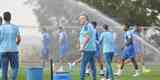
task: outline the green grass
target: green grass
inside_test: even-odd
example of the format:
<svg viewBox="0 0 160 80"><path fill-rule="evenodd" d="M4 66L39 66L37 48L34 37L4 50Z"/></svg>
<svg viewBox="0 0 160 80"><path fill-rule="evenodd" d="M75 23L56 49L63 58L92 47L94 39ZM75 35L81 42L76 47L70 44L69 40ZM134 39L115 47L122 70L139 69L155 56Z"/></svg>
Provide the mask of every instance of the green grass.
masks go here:
<svg viewBox="0 0 160 80"><path fill-rule="evenodd" d="M133 71L132 67L128 65L129 66L126 66L124 70L124 74L122 76L118 77L115 76L115 80L160 80L160 66L153 66L149 67L152 71L149 73L141 74L140 76L136 77L132 77L133 73ZM72 79L75 80L79 80L79 69L75 69L71 74L72 75ZM97 75L97 80L100 80L100 76ZM87 77L86 80L91 80L91 78L89 77ZM115 66L114 69L116 69Z"/></svg>
<svg viewBox="0 0 160 80"><path fill-rule="evenodd" d="M132 77L133 71L132 67L133 68L134 67L129 66L125 66L124 73L123 75L119 77L115 77L115 80L160 80L160 66L149 66L149 67L152 71L149 73L139 75L141 76L136 77ZM73 68L73 70L74 71L70 72L70 74L72 78L72 80L79 80L80 76L79 78L79 67ZM20 72L19 70L18 80L26 80L25 69L24 67L21 67ZM45 69L44 72L44 77L43 75L44 79L45 80L50 80L50 73L49 69ZM86 77L86 80L91 80L91 77L87 76L89 77ZM100 80L100 76L97 75L97 80ZM114 71L116 69L114 66Z"/></svg>

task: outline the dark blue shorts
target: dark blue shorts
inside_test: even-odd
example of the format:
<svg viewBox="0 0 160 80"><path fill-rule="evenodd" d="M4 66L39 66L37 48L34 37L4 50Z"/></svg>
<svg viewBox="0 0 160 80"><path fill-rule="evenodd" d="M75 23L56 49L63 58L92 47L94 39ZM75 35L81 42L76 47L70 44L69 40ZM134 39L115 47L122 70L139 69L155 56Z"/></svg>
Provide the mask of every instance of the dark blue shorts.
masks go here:
<svg viewBox="0 0 160 80"><path fill-rule="evenodd" d="M126 47L123 49L122 59L126 59L124 60L129 59L136 57L135 56L135 50L133 45L130 45Z"/></svg>
<svg viewBox="0 0 160 80"><path fill-rule="evenodd" d="M43 48L42 51L42 58L47 59L48 59L50 51L49 48Z"/></svg>
<svg viewBox="0 0 160 80"><path fill-rule="evenodd" d="M67 51L68 53L68 48L66 47L60 47L59 50L59 54L60 58L64 58L62 57L66 56Z"/></svg>

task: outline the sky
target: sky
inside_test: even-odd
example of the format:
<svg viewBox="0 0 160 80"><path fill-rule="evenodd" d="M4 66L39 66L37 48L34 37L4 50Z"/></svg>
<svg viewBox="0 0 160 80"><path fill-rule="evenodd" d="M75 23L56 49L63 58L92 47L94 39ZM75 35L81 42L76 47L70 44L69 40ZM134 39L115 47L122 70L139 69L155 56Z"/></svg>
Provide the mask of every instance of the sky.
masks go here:
<svg viewBox="0 0 160 80"><path fill-rule="evenodd" d="M12 22L18 25L22 25L33 26L38 26L38 23L36 17L33 12L31 7L30 7L26 5L24 5L24 1L27 1L25 0L0 0L0 14L2 17L3 12L8 11L10 11L12 14Z"/></svg>

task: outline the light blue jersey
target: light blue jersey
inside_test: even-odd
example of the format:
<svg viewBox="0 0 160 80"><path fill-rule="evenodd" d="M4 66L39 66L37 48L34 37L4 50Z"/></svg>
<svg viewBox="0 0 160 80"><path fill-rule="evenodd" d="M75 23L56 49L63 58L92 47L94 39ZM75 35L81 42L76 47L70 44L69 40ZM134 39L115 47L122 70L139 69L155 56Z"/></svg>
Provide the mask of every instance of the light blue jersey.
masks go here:
<svg viewBox="0 0 160 80"><path fill-rule="evenodd" d="M90 40L89 41L85 47L85 49L83 50L88 51L96 51L96 35L95 37L96 33L96 30L94 29L92 24L88 23L86 23L82 28L80 32L80 38L79 36L80 41L80 45L83 45L84 41L84 39L86 35L89 36Z"/></svg>
<svg viewBox="0 0 160 80"><path fill-rule="evenodd" d="M100 37L100 42L102 45L103 49L103 53L115 52L115 46L113 37L113 33L111 32L103 32Z"/></svg>
<svg viewBox="0 0 160 80"><path fill-rule="evenodd" d="M51 38L48 32L44 32L42 33L43 37L43 41L42 39L43 43L43 48L49 48L49 46L51 42Z"/></svg>
<svg viewBox="0 0 160 80"><path fill-rule="evenodd" d="M11 24L4 24L0 26L0 52L18 52L16 40L17 36L20 35L20 34L18 26Z"/></svg>
<svg viewBox="0 0 160 80"><path fill-rule="evenodd" d="M42 33L43 37L43 41L42 39L43 45L42 52L43 58L48 58L49 56L50 50L51 38L48 32L44 32Z"/></svg>

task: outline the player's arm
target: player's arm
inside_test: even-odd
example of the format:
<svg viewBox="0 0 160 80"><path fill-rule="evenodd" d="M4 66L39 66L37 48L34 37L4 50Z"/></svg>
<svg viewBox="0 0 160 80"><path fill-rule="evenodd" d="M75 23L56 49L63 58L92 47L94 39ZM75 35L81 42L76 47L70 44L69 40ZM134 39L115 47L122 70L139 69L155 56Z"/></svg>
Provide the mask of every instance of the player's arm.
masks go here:
<svg viewBox="0 0 160 80"><path fill-rule="evenodd" d="M19 35L17 35L17 39L16 44L19 45L21 41L21 36Z"/></svg>
<svg viewBox="0 0 160 80"><path fill-rule="evenodd" d="M80 50L83 50L88 43L90 39L89 34L87 32L84 37L84 41L82 45L80 46Z"/></svg>
<svg viewBox="0 0 160 80"><path fill-rule="evenodd" d="M90 33L90 29L92 26L91 25L87 25L85 28L84 35L83 39L84 37L83 41L84 40L82 44L81 46L80 44L80 51L84 51L83 50L88 43L90 39L90 36L93 34Z"/></svg>
<svg viewBox="0 0 160 80"><path fill-rule="evenodd" d="M98 43L98 44L102 45L103 38L103 34L102 36L103 32L100 36Z"/></svg>
<svg viewBox="0 0 160 80"><path fill-rule="evenodd" d="M19 45L21 41L21 36L19 30L17 32L16 44Z"/></svg>

